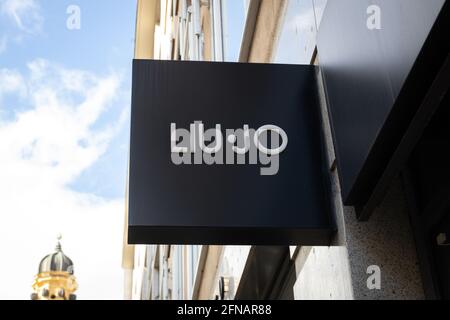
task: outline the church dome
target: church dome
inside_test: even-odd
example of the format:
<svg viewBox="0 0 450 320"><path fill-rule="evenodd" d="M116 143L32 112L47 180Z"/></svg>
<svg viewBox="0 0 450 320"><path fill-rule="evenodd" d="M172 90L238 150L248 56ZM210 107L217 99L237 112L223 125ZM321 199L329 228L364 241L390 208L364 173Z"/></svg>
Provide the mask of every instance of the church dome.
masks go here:
<svg viewBox="0 0 450 320"><path fill-rule="evenodd" d="M54 272L67 272L73 276L74 271L73 264L72 260L63 253L62 248L60 242L61 237L58 237L58 242L54 252L48 255L42 259L39 265L39 273Z"/></svg>

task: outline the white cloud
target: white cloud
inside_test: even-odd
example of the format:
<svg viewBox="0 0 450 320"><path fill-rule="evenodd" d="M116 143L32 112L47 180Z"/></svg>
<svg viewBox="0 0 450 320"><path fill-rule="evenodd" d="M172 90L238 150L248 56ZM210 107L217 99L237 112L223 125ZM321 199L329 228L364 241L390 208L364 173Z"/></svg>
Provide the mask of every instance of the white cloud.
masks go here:
<svg viewBox="0 0 450 320"><path fill-rule="evenodd" d="M314 13L313 8L303 9L300 13L297 14L289 21L288 30L295 32L299 34L305 32L311 31L311 27L312 27L311 23L314 23Z"/></svg>
<svg viewBox="0 0 450 320"><path fill-rule="evenodd" d="M0 111L2 106L2 100L5 95L14 93L18 94L22 96L25 94L26 89L22 75L18 72L14 70L0 69Z"/></svg>
<svg viewBox="0 0 450 320"><path fill-rule="evenodd" d="M36 0L0 0L0 4L1 8L0 11L2 14L7 16L15 23L16 27L23 31L28 33L33 34L41 32L44 21L44 19L41 13L41 8Z"/></svg>
<svg viewBox="0 0 450 320"><path fill-rule="evenodd" d="M12 43L21 43L26 35L37 35L42 33L45 19L42 14L40 4L35 0L0 0L0 18L4 16L9 23L1 26L3 30L0 30L3 34L0 33L0 54L6 51L9 44Z"/></svg>
<svg viewBox="0 0 450 320"><path fill-rule="evenodd" d="M64 233L63 249L74 262L76 275L80 283L79 297L83 299L117 299L122 297L121 247L122 243L124 199L104 199L90 194L75 192L68 187L82 172L93 165L106 150L123 119L98 129L101 117L118 97L121 83L120 76L114 73L104 77L80 70L69 70L44 60L36 60L28 65L29 73L24 75L12 70L0 69L0 79L8 79L9 84L5 87L9 93L21 93L30 105L26 111L20 111L12 121L0 123L0 253L3 257L0 266L0 299L28 299L31 292L31 285L41 257L52 251L57 233ZM2 108L13 108L17 106L9 105Z"/></svg>

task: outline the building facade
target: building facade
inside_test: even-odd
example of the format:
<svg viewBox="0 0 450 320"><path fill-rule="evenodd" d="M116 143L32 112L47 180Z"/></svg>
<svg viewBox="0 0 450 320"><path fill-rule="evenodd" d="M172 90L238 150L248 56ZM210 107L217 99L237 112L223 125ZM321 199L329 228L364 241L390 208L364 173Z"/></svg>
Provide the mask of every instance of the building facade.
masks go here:
<svg viewBox="0 0 450 320"><path fill-rule="evenodd" d="M127 243L127 227L124 232L123 265L125 272L125 298L146 300L245 299L400 299L449 298L448 210L447 203L447 182L425 181L433 165L421 158L422 152L435 152L425 138L437 131L444 137L437 119L447 117L446 111L436 111L440 116L430 116L428 127L417 136L418 143L409 154L401 170L393 174L375 202L372 197L366 202L374 208L344 205L346 201L345 167L340 165L345 157L337 153L335 135L339 134L339 128L331 124L334 118L329 104L337 104L331 83L332 63L339 60L351 61L349 67L359 65L358 57L369 54L367 50L346 42L352 33L352 24L346 24L345 17L359 17L376 41L383 42L386 35L376 33L390 28L392 21L398 21L396 27L406 29L417 20L421 21L419 32L414 36L423 40L405 54L392 43L385 45L389 49L374 58L390 60L388 56L397 54L398 63L410 63L409 69L419 68L416 60L424 44L432 46L433 23L448 10L445 1L433 0L428 4L405 0L387 1L359 1L359 6L351 0L138 0L135 59L298 64L313 64L318 66L318 76L321 95L321 111L326 139L328 165L332 182L332 197L337 230L330 247L187 246L175 245L132 246ZM330 53L329 40L341 26L343 34L336 46L337 57ZM429 230L421 230L428 214L433 215L434 222ZM437 190L440 199L435 199L428 190ZM442 87L442 97L448 97L446 86ZM448 98L441 98L439 106L446 104ZM444 140L438 149L449 144L445 138L438 141ZM343 8L350 8L346 14L338 12ZM341 15L342 19L338 23L334 17Z"/></svg>

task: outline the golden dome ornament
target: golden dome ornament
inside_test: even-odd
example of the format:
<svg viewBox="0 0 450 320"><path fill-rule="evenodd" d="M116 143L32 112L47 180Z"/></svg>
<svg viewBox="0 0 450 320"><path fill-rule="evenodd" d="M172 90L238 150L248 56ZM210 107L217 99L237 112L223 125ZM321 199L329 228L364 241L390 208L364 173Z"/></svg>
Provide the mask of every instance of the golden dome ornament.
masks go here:
<svg viewBox="0 0 450 320"><path fill-rule="evenodd" d="M76 296L75 293L78 287L74 273L74 268L72 260L64 254L61 244L62 235L57 235L57 244L53 253L49 254L42 259L39 265L39 269L32 287L33 291L31 298L33 300L76 300Z"/></svg>

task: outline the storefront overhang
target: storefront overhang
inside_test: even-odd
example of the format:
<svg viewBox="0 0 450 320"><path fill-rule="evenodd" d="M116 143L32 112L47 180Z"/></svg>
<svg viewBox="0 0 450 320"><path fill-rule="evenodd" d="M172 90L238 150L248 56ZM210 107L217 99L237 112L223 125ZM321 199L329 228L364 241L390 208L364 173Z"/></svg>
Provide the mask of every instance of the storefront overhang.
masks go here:
<svg viewBox="0 0 450 320"><path fill-rule="evenodd" d="M324 78L334 136L339 174L344 202L347 205L355 206L360 220L367 220L383 198L388 186L406 163L427 125L441 103L449 87L448 55L449 51L448 30L450 30L449 2L444 0L425 1L421 0L362 0L344 0L340 1L328 1L318 35L318 55ZM374 25L374 19L379 21Z"/></svg>

